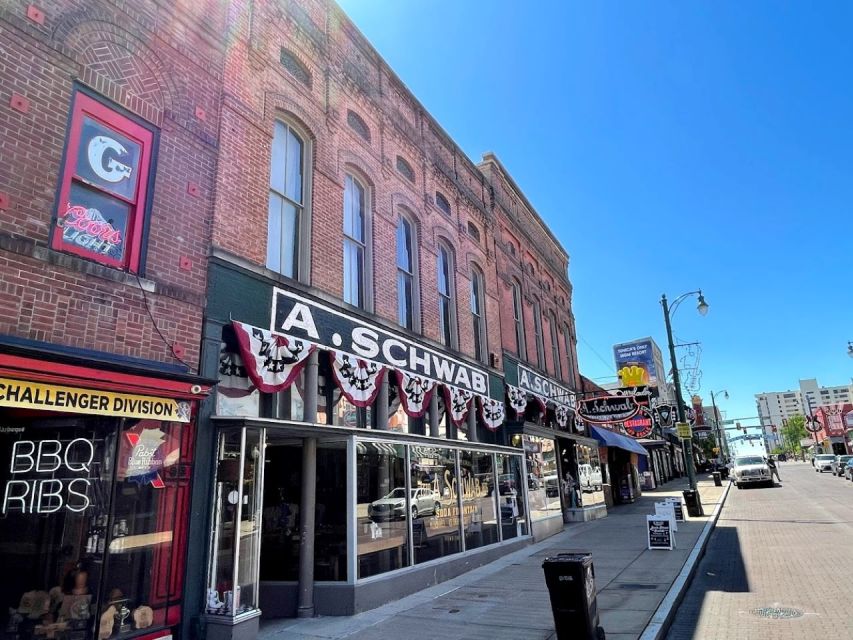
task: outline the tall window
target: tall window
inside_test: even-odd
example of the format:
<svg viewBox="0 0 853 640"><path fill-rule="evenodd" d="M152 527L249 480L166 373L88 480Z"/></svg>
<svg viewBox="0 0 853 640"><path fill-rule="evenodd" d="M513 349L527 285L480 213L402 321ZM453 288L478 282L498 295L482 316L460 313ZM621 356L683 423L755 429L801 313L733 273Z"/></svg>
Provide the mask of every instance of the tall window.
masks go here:
<svg viewBox="0 0 853 640"><path fill-rule="evenodd" d="M366 239L366 221L365 217L366 201L365 187L348 173L345 180L344 207L344 262L343 266L344 286L344 301L357 307L366 308L366 277L365 273Z"/></svg>
<svg viewBox="0 0 853 640"><path fill-rule="evenodd" d="M517 280L513 280L512 285L512 293L513 313L517 351L520 358L526 360L526 343L522 303L521 287Z"/></svg>
<svg viewBox="0 0 853 640"><path fill-rule="evenodd" d="M454 295L453 263L450 250L443 244L438 244L438 251L437 265L438 275L439 311L439 329L442 341L445 346L455 347L454 314L454 305L453 301Z"/></svg>
<svg viewBox="0 0 853 640"><path fill-rule="evenodd" d="M405 217L400 215L397 231L397 280L398 302L398 323L407 329L415 330L415 320L416 316L414 307L415 299L415 250L414 233L411 222Z"/></svg>
<svg viewBox="0 0 853 640"><path fill-rule="evenodd" d="M485 308L484 303L484 279L483 275L479 269L472 266L471 274L471 300L470 300L473 324L473 330L475 358L482 362L486 362L487 355L486 332L484 313Z"/></svg>
<svg viewBox="0 0 853 640"><path fill-rule="evenodd" d="M568 382L573 383L575 382L574 377L574 364L571 333L568 324L564 324L564 340L567 359L567 369L565 378Z"/></svg>
<svg viewBox="0 0 853 640"><path fill-rule="evenodd" d="M541 312L541 307L538 299L534 298L532 307L534 323L534 328L536 348L536 361L537 365L540 369L544 369L544 347Z"/></svg>
<svg viewBox="0 0 853 640"><path fill-rule="evenodd" d="M268 220L267 257L266 263L268 268L290 278L298 278L299 246L304 214L304 180L305 146L302 138L285 122L276 121L272 146Z"/></svg>
<svg viewBox="0 0 853 640"><path fill-rule="evenodd" d="M561 368L561 363L559 349L557 323L555 315L553 312L549 312L549 323L550 337L552 352L552 356L554 367L554 373L556 378L562 378Z"/></svg>

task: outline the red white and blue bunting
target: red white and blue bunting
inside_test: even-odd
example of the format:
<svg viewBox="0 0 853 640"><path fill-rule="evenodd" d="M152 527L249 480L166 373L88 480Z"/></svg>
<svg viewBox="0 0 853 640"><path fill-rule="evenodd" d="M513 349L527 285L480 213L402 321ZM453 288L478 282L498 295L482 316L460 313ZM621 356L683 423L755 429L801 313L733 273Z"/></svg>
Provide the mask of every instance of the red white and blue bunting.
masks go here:
<svg viewBox="0 0 853 640"><path fill-rule="evenodd" d="M427 410L436 384L433 380L423 377L396 370L396 376L401 403L403 408L407 415L414 418L422 417Z"/></svg>
<svg viewBox="0 0 853 640"><path fill-rule="evenodd" d="M480 396L481 405L480 410L480 416L484 424L489 430L494 431L503 423L505 416L505 409L503 400L496 400L482 396Z"/></svg>
<svg viewBox="0 0 853 640"><path fill-rule="evenodd" d="M453 424L459 428L465 421L470 410L470 406L474 396L472 392L447 385L444 385L445 406Z"/></svg>
<svg viewBox="0 0 853 640"><path fill-rule="evenodd" d="M358 407L366 407L372 404L378 394L385 372L385 368L377 363L360 359L346 353L329 351L330 360L334 377L341 392L352 404Z"/></svg>
<svg viewBox="0 0 853 640"><path fill-rule="evenodd" d="M526 408L528 400L526 391L518 387L507 384L506 387L509 406L514 410L517 415L523 414Z"/></svg>
<svg viewBox="0 0 853 640"><path fill-rule="evenodd" d="M295 338L290 338L250 325L233 321L233 326L236 336L245 373L257 389L265 393L275 393L288 388L307 364L307 358L318 348L315 344Z"/></svg>
<svg viewBox="0 0 853 640"><path fill-rule="evenodd" d="M547 413L547 405L548 399L544 396L533 393L531 394L536 401L538 405L543 416Z"/></svg>
<svg viewBox="0 0 853 640"><path fill-rule="evenodd" d="M564 427L567 425L569 417L569 409L565 406L561 405L557 405L555 409L555 418L557 423L560 427Z"/></svg>

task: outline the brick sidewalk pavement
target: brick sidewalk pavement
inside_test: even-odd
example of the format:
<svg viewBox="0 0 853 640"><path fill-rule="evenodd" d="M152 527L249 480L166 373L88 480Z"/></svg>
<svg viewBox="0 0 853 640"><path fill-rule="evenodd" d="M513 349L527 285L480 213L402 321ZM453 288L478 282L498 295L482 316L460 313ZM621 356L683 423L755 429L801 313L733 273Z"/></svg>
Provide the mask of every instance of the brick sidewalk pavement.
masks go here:
<svg viewBox="0 0 853 640"><path fill-rule="evenodd" d="M343 638L354 640L402 639L543 640L554 637L553 620L541 565L545 557L567 551L589 551L593 553L601 623L609 640L638 639L677 576L724 490L707 480L700 481L700 491L707 516L680 523L677 535L678 549L671 551L647 551L645 515L653 513L653 503L669 495L678 495L686 486L685 480L671 482L659 490L648 492L633 504L613 508L606 519L568 525L563 532L454 579L370 611L350 617L276 620L263 622L259 636L263 640L327 640Z"/></svg>

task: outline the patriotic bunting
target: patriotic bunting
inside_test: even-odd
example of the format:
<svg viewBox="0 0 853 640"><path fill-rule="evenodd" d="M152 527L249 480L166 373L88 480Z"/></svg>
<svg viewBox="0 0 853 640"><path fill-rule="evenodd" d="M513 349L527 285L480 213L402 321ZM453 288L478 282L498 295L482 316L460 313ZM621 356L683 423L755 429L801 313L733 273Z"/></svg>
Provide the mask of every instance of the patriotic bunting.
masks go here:
<svg viewBox="0 0 853 640"><path fill-rule="evenodd" d="M507 384L506 386L508 399L510 407L515 411L517 415L521 415L525 410L527 403L527 394L523 389Z"/></svg>
<svg viewBox="0 0 853 640"><path fill-rule="evenodd" d="M569 416L569 411L567 407L561 405L557 405L555 409L555 417L557 422L560 427L564 427L567 425Z"/></svg>
<svg viewBox="0 0 853 640"><path fill-rule="evenodd" d="M366 407L372 404L378 394L385 371L384 367L376 363L360 359L350 354L333 351L329 351L330 360L334 377L343 395L354 405L358 407Z"/></svg>
<svg viewBox="0 0 853 640"><path fill-rule="evenodd" d="M489 430L494 431L504 422L505 413L504 402L501 400L495 400L486 397L480 396L481 406L481 419Z"/></svg>
<svg viewBox="0 0 853 640"><path fill-rule="evenodd" d="M233 320L233 326L236 336L245 373L257 389L265 393L275 393L288 388L304 368L308 358L317 348L315 344L294 338L275 334L269 331Z"/></svg>
<svg viewBox="0 0 853 640"><path fill-rule="evenodd" d="M463 424L470 409L470 405L473 399L473 394L472 392L447 385L444 385L445 404L448 410L448 413L454 425L458 428Z"/></svg>
<svg viewBox="0 0 853 640"><path fill-rule="evenodd" d="M422 417L427 410L436 384L434 380L397 370L395 372L401 401L403 408L407 415L414 418Z"/></svg>

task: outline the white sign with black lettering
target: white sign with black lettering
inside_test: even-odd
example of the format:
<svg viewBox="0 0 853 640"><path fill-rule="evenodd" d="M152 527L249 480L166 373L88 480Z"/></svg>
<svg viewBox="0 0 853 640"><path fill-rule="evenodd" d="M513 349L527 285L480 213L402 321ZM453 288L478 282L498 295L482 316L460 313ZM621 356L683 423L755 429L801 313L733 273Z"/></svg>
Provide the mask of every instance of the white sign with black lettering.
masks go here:
<svg viewBox="0 0 853 640"><path fill-rule="evenodd" d="M649 550L661 549L670 550L674 549L674 535L672 529L673 521L668 518L650 514L647 518L647 525L648 547Z"/></svg>
<svg viewBox="0 0 853 640"><path fill-rule="evenodd" d="M673 505L667 501L655 503L655 515L663 517L667 517L671 518L673 531L677 531L678 529L676 521L675 510Z"/></svg>
<svg viewBox="0 0 853 640"><path fill-rule="evenodd" d="M682 522L685 520L684 515L684 507L683 500L678 497L670 497L665 500L673 505L675 516L676 522Z"/></svg>

